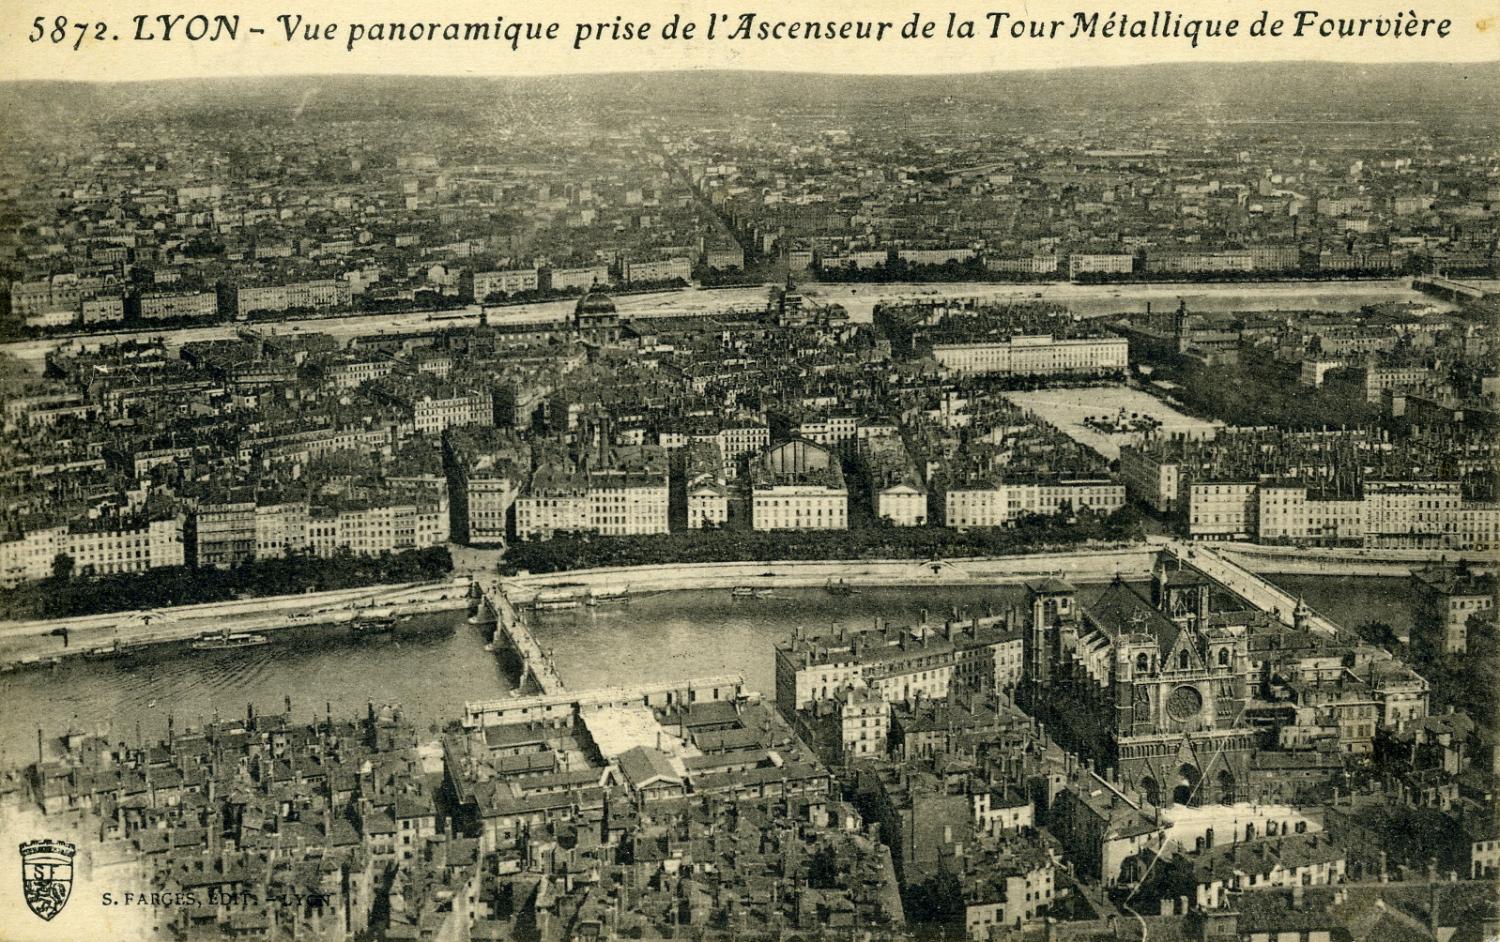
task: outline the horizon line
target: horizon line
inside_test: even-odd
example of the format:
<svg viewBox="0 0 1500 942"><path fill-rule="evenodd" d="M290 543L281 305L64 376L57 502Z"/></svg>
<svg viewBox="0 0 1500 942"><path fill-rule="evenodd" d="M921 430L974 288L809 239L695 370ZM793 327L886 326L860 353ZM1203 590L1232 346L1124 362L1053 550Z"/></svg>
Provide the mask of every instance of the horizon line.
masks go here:
<svg viewBox="0 0 1500 942"><path fill-rule="evenodd" d="M928 72L848 72L807 69L764 68L756 66L686 66L678 68L616 69L522 73L439 72L297 71L270 73L236 73L219 75L99 78L0 78L0 88L33 85L115 86L150 84L357 78L362 79L410 79L535 80L601 78L626 76L742 74L883 80L898 79L915 80L1013 75L1031 73L1137 71L1183 67L1207 69L1266 66L1283 67L1353 67L1382 70L1441 67L1450 69L1480 66L1500 66L1500 58L1466 60L1433 60L1369 62L1351 59L1279 59L1220 61L1181 60L1117 65L1074 64Z"/></svg>

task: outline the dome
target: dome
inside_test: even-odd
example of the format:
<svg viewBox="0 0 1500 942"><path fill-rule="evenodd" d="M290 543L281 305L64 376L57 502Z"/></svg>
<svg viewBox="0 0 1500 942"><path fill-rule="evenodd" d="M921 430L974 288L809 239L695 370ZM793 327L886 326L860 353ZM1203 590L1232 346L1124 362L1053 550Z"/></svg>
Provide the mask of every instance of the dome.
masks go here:
<svg viewBox="0 0 1500 942"><path fill-rule="evenodd" d="M575 314L609 314L616 313L616 306L610 297L601 291L591 290L581 297L575 309Z"/></svg>

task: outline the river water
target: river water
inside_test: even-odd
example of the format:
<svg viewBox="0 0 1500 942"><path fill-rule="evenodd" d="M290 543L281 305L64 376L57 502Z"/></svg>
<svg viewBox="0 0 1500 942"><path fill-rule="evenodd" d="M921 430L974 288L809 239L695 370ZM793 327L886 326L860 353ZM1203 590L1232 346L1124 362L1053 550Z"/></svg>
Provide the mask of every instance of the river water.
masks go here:
<svg viewBox="0 0 1500 942"><path fill-rule="evenodd" d="M288 697L296 716L322 715L327 702L339 716L362 712L368 703L398 703L421 727L458 718L466 701L506 696L515 686L485 647L486 631L466 624L461 613L445 613L402 623L397 635L357 640L339 629L309 628L276 634L272 645L237 651L193 652L180 647L114 661L76 662L51 669L0 675L0 767L26 763L35 757L37 728L50 740L71 729L103 733L116 740L135 740L137 724L147 741L164 737L169 712L180 727L213 717L243 714L249 704L259 711L279 711ZM539 643L552 649L563 679L572 689L727 673L742 673L751 687L769 695L774 691L773 644L800 626L810 630L868 627L877 616L894 623L914 623L925 610L937 622L956 607L967 612L999 611L1025 598L1022 586L865 589L850 597L835 597L820 589L778 590L769 598L733 599L727 591L687 591L635 597L623 604L537 614L533 629ZM1394 623L1409 614L1404 579L1276 578L1285 588L1306 593L1309 605L1349 626L1374 618Z"/></svg>
<svg viewBox="0 0 1500 942"><path fill-rule="evenodd" d="M821 303L841 303L855 322L870 322L875 304L902 299L981 298L999 301L1041 299L1058 302L1083 316L1144 312L1149 302L1158 311L1175 309L1180 299L1195 313L1250 311L1354 311L1367 304L1410 301L1449 311L1453 306L1411 289L1407 279L1338 282L1156 283L1114 285L971 283L927 284L804 284L805 294ZM648 293L615 297L621 315L639 317L720 311L731 308L755 310L765 303L767 285L747 287ZM447 312L443 321L429 321L426 313L382 313L306 319L267 325L276 332L326 333L343 342L356 335L476 324L479 313L473 305L466 317ZM161 337L174 349L189 341L233 339L244 324L229 322L161 331L114 332L77 337L16 341L0 344L0 352L14 356L39 373L43 371L45 354L61 342ZM565 319L575 302L566 300L502 307L492 317L498 323L545 323Z"/></svg>

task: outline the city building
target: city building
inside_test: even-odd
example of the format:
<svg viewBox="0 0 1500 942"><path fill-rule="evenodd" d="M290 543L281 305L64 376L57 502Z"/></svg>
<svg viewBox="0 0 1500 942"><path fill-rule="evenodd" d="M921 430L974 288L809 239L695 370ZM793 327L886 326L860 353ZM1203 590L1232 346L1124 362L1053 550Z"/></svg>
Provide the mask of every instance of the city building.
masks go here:
<svg viewBox="0 0 1500 942"><path fill-rule="evenodd" d="M754 530L842 530L848 527L848 494L837 458L827 450L805 440L798 439L769 448L757 458L751 472L751 524Z"/></svg>

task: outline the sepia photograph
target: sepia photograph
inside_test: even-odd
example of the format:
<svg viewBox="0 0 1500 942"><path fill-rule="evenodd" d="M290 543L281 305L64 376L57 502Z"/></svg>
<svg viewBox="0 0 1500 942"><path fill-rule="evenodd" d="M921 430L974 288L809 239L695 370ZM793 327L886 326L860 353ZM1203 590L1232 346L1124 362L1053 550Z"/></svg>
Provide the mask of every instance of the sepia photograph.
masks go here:
<svg viewBox="0 0 1500 942"><path fill-rule="evenodd" d="M1500 938L1500 492L1500 18L1458 3L1386 11L1375 4L1007 7L772 2L744 8L654 0L637 7L393 0L158 9L100 0L70 10L18 0L0 24L0 488L0 940L947 942L1491 942Z"/></svg>

